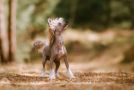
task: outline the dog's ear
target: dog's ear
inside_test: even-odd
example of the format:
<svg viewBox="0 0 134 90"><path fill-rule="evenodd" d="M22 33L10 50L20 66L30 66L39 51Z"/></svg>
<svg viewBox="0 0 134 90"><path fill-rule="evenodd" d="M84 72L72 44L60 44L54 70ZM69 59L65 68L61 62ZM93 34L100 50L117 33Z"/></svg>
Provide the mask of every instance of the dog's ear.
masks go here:
<svg viewBox="0 0 134 90"><path fill-rule="evenodd" d="M52 21L49 17L48 20L47 19L48 22L49 27Z"/></svg>
<svg viewBox="0 0 134 90"><path fill-rule="evenodd" d="M48 18L47 22L48 21L49 30L52 32L55 30L52 29L53 25L53 19Z"/></svg>
<svg viewBox="0 0 134 90"><path fill-rule="evenodd" d="M68 23L66 21L65 24L63 28L63 31L67 29L68 27Z"/></svg>

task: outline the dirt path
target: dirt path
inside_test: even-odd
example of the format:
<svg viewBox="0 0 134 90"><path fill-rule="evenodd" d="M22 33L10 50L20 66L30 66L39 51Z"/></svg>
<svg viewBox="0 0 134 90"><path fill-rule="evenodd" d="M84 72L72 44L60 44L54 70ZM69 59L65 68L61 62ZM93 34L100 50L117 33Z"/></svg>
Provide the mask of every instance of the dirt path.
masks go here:
<svg viewBox="0 0 134 90"><path fill-rule="evenodd" d="M43 78L45 77L31 75L31 76L26 75L22 75L10 73L0 73L0 82L1 90L6 89L14 90L15 89L19 89L36 90L40 89L51 90L64 90L62 89L71 90L77 89L82 90L80 89L89 90L99 90L97 89L106 90L134 90L134 74L132 73L122 73L124 72L116 73L98 73L89 72L85 73L75 73L76 78L71 80L67 79L63 74L62 77L55 80L51 81L47 78Z"/></svg>
<svg viewBox="0 0 134 90"><path fill-rule="evenodd" d="M0 90L38 90L75 90L96 90L134 90L134 73L116 72L103 73L97 72L87 71L89 72L83 71L85 70L81 68L78 73L76 69L76 72L74 72L76 78L71 80L67 79L66 75L65 77L65 72L63 72L63 69L65 68L61 68L60 77L55 80L50 81L48 78L49 77L41 77L39 71L40 68L38 67L41 65L28 65L20 66L22 65L14 66L16 65L13 65L9 66L2 66L0 69Z"/></svg>
<svg viewBox="0 0 134 90"><path fill-rule="evenodd" d="M79 82L88 83L110 83L125 84L134 85L134 74L132 73L116 72L115 74L114 72L110 73L92 73L94 72L81 73L77 72L76 74L75 72L75 77L77 78L70 80L66 78L68 77L64 77L66 76L60 74L60 78L56 78L58 79L51 81L54 83L63 83L61 82L68 83L68 82L75 83L81 83ZM14 84L18 85L22 83L26 83L24 84L31 83L35 83L33 82L37 83L40 82L38 83L42 82L42 84L45 84L50 83L50 79L49 81L48 77L44 77L32 75L31 76L27 75L22 75L10 73L0 73L0 77L1 83L5 81L6 84L6 82L14 85Z"/></svg>

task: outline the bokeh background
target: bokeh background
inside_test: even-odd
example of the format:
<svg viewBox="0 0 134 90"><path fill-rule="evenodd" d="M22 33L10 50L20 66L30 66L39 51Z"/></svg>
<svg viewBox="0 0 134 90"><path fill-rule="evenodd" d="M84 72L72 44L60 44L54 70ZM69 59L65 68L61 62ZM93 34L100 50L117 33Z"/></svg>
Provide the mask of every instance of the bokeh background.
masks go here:
<svg viewBox="0 0 134 90"><path fill-rule="evenodd" d="M0 51L1 59L0 57L1 64L6 63L14 62L23 63L33 63L37 62L41 63L41 54L37 52L32 52L32 45L34 41L38 40L47 41L48 28L47 21L48 18L62 17L66 19L69 24L68 29L64 32L63 36L65 41L65 45L67 49L68 53L69 61L75 68L83 68L92 71L134 71L134 0L1 0L0 3Z"/></svg>

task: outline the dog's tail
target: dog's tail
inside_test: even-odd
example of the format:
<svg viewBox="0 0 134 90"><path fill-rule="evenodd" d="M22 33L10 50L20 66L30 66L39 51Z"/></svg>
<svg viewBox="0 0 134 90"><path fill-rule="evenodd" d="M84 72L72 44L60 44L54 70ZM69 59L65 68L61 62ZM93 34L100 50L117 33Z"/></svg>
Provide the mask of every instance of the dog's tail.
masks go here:
<svg viewBox="0 0 134 90"><path fill-rule="evenodd" d="M32 51L35 51L40 49L45 46L45 43L42 41L38 40L33 43Z"/></svg>

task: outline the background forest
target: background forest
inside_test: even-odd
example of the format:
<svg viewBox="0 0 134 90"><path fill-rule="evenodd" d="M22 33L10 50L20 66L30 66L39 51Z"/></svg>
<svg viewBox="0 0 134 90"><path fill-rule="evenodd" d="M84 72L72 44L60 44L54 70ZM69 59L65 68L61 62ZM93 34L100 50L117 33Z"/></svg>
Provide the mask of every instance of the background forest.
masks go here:
<svg viewBox="0 0 134 90"><path fill-rule="evenodd" d="M98 61L108 66L117 65L118 70L133 71L134 69L134 50L133 52L134 46L134 1L132 0L84 0L86 1L80 0L1 0L0 3L0 25L1 41L0 45L1 49L0 48L1 54L1 63L7 63L11 61L23 62L30 63L34 61L40 61L41 57L39 53L32 51L32 45L35 40L43 40L43 41L47 40L47 28L48 30L47 19L50 17L54 18L55 17L63 17L68 21L69 25L68 30L64 34L65 44L67 48L69 54L69 58L71 62L93 62L97 63ZM4 60L3 57L7 57Z"/></svg>

